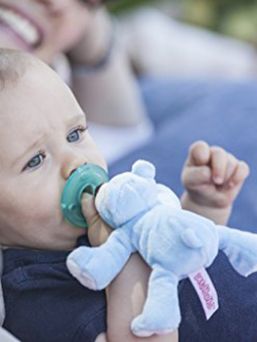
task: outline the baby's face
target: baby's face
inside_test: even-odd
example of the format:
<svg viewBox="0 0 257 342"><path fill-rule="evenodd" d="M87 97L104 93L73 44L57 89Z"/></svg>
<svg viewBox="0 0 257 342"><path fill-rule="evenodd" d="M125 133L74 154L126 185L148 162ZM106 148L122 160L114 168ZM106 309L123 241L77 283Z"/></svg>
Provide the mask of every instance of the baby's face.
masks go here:
<svg viewBox="0 0 257 342"><path fill-rule="evenodd" d="M7 85L0 93L0 190L0 235L3 243L13 245L41 248L68 249L73 247L77 237L83 233L82 229L72 227L64 219L60 209L60 198L65 182L73 170L83 163L90 162L106 168L103 158L89 135L84 114L69 90L55 74L48 67L39 64L30 68L14 86Z"/></svg>
<svg viewBox="0 0 257 342"><path fill-rule="evenodd" d="M81 0L0 0L0 47L12 48L31 52L48 63L52 63L54 58L57 53L65 51L73 46L82 36L87 28L90 24L91 14L87 6Z"/></svg>

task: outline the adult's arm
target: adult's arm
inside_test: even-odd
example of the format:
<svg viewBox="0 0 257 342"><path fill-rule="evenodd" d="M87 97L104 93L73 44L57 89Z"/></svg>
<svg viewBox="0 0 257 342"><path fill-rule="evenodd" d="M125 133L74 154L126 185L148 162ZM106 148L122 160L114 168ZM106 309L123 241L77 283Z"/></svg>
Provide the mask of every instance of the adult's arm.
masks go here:
<svg viewBox="0 0 257 342"><path fill-rule="evenodd" d="M69 54L73 70L73 90L82 107L85 111L89 120L98 123L110 125L125 126L132 126L141 122L145 115L145 111L135 77L131 69L125 49L119 39L118 34L107 11L102 7L98 7L90 10L91 15L89 24L82 38L72 50Z"/></svg>

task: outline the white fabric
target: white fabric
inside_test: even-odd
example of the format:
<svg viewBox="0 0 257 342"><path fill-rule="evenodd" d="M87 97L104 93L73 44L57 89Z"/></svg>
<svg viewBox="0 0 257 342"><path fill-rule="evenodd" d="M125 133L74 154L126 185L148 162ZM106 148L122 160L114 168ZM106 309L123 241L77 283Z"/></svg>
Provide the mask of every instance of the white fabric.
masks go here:
<svg viewBox="0 0 257 342"><path fill-rule="evenodd" d="M2 327L5 316L5 311L4 300L3 295L2 284L0 281L0 327L1 325ZM3 266L3 255L2 248L0 248L0 277L2 276ZM0 341L2 341L1 339L0 337ZM1 338L1 334L0 336Z"/></svg>
<svg viewBox="0 0 257 342"><path fill-rule="evenodd" d="M256 77L257 68L256 67L256 50L251 44L217 34L210 31L185 24L171 18L159 10L150 7L138 10L120 18L120 31L128 51L137 70L143 74L157 76L177 76L194 77L207 76L217 78L235 79L249 77Z"/></svg>
<svg viewBox="0 0 257 342"><path fill-rule="evenodd" d="M115 161L127 153L145 143L149 140L153 133L153 128L151 122L147 119L146 119L138 125L134 127L118 127L102 125L90 122L89 123L89 130L91 135L96 142L106 160L108 164Z"/></svg>
<svg viewBox="0 0 257 342"><path fill-rule="evenodd" d="M3 342L18 342L21 340L19 340L12 335L3 328L0 328L0 341Z"/></svg>
<svg viewBox="0 0 257 342"><path fill-rule="evenodd" d="M67 57L63 54L58 54L55 58L52 64L52 67L65 83L70 86L71 84L71 70L69 62Z"/></svg>

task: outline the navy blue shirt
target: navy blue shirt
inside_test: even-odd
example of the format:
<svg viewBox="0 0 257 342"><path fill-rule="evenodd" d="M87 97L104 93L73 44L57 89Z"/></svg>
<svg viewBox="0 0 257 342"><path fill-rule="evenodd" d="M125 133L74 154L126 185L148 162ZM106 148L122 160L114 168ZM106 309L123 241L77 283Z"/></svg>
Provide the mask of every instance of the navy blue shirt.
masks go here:
<svg viewBox="0 0 257 342"><path fill-rule="evenodd" d="M4 269L2 278L4 297L6 309L6 318L3 326L23 342L79 342L83 341L88 342L94 342L97 336L102 332L106 331L106 303L104 291L92 291L79 284L77 280L71 276L66 267L65 263L68 253L59 251L46 251L19 249L9 249L4 251ZM84 238L83 244L88 244L88 241Z"/></svg>
<svg viewBox="0 0 257 342"><path fill-rule="evenodd" d="M210 268L208 268L208 272L214 284L218 294L219 302L219 308L210 319L206 321L199 299L189 280L185 280L180 283L179 293L180 297L180 303L182 314L182 320L179 331L180 341L187 342L231 342L257 342L257 273L251 275L247 278L240 276L232 267L224 254L221 251Z"/></svg>
<svg viewBox="0 0 257 342"><path fill-rule="evenodd" d="M98 334L106 330L106 305L104 292L97 292L91 291L80 285L68 272L65 265L66 257L68 253L17 249L9 249L4 252L4 260L3 287L7 315L3 326L24 342L28 341L49 342L94 341ZM182 320L179 330L180 342L226 342L230 341L237 342L252 342L257 341L257 273L245 279L234 271L228 261L226 256L221 252L208 270L219 296L219 310L212 316L210 320L206 321L199 299L189 280L183 280L179 286L179 292Z"/></svg>

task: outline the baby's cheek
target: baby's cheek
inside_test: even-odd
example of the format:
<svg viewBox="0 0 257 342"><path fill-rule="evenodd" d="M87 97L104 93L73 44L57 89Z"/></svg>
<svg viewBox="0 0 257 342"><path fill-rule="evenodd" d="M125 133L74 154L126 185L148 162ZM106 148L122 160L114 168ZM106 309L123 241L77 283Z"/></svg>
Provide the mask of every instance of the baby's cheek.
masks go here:
<svg viewBox="0 0 257 342"><path fill-rule="evenodd" d="M60 197L59 195L54 193L55 192L48 192L44 193L40 193L35 196L31 197L33 198L28 199L28 207L27 209L28 211L26 216L29 218L34 219L41 223L46 222L56 221L56 219L58 219L62 216L61 212L60 201Z"/></svg>
<svg viewBox="0 0 257 342"><path fill-rule="evenodd" d="M59 200L55 200L52 198L51 198L47 200L49 201L40 201L38 204L38 216L42 218L44 220L54 219L59 218L63 216L62 213L60 204Z"/></svg>

